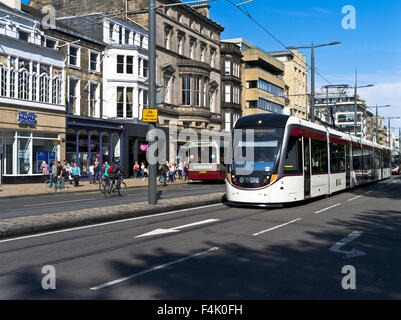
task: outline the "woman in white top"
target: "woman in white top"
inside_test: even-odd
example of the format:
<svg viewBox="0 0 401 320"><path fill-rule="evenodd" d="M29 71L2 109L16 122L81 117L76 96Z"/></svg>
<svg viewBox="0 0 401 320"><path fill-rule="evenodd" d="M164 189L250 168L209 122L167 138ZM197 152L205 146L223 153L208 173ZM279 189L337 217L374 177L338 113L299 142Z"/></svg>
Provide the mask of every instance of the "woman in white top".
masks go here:
<svg viewBox="0 0 401 320"><path fill-rule="evenodd" d="M93 162L89 167L89 176L90 184L92 184L92 180L94 177L94 167Z"/></svg>

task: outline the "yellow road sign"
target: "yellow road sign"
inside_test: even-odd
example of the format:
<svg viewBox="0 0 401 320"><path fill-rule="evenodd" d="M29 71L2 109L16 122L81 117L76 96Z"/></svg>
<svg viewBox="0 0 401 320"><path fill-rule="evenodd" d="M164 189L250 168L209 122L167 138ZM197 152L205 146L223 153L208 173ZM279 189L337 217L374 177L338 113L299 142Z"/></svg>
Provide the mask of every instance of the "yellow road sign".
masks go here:
<svg viewBox="0 0 401 320"><path fill-rule="evenodd" d="M142 120L144 122L152 122L156 123L158 119L158 109L143 109L143 113Z"/></svg>

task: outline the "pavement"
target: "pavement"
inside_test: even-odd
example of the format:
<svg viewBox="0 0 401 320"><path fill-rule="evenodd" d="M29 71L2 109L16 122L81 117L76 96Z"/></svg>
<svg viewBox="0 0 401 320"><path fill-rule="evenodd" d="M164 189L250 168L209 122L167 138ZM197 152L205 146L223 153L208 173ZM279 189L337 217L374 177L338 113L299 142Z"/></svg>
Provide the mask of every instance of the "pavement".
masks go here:
<svg viewBox="0 0 401 320"><path fill-rule="evenodd" d="M354 300L401 299L401 277L399 273L401 266L401 177L394 178L334 195L278 209L244 208L231 207L221 203L197 205L178 210L138 216L128 219L15 238L0 240L0 299L100 299L153 300L244 300L307 299L330 300L335 299ZM56 290L45 290L42 286L44 266L56 269ZM147 314L146 318L155 318L156 314ZM197 196L190 201L201 198Z"/></svg>
<svg viewBox="0 0 401 320"><path fill-rule="evenodd" d="M43 183L31 183L29 184L22 184L0 185L0 199L9 198L19 198L29 196L46 195L47 193L45 190ZM76 187L72 184L67 183L65 189L57 191L60 193L73 193L92 192L96 192L100 189L98 184L91 184L86 180L81 180L78 187ZM124 180L128 188L143 187L148 186L148 181L146 178L145 180L139 179L129 178ZM183 180L177 180L174 184L179 184L188 183Z"/></svg>

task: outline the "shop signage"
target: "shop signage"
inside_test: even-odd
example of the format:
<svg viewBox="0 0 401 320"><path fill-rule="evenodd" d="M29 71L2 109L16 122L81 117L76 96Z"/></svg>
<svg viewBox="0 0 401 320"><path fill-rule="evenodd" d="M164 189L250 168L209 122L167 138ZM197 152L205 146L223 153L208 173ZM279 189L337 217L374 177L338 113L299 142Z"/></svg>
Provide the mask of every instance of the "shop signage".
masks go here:
<svg viewBox="0 0 401 320"><path fill-rule="evenodd" d="M35 113L30 112L18 111L17 117L19 126L20 125L23 125L36 126L37 122L37 117Z"/></svg>
<svg viewBox="0 0 401 320"><path fill-rule="evenodd" d="M140 150L144 152L147 152L148 150L148 145L147 144L143 144L140 146Z"/></svg>
<svg viewBox="0 0 401 320"><path fill-rule="evenodd" d="M144 122L157 123L158 119L158 109L143 109L142 120Z"/></svg>

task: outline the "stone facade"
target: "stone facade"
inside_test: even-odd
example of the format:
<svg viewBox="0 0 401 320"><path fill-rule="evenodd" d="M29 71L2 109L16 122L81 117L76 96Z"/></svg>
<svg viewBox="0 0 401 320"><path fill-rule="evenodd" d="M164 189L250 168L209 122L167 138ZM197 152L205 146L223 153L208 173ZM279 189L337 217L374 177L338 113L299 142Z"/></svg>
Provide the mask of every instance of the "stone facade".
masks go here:
<svg viewBox="0 0 401 320"><path fill-rule="evenodd" d="M228 132L232 129L236 122L242 115L241 101L242 99L242 75L241 60L242 56L240 48L234 44L221 42L221 69L222 73L221 78L222 83L221 88L221 101L222 114L224 125L222 129Z"/></svg>

